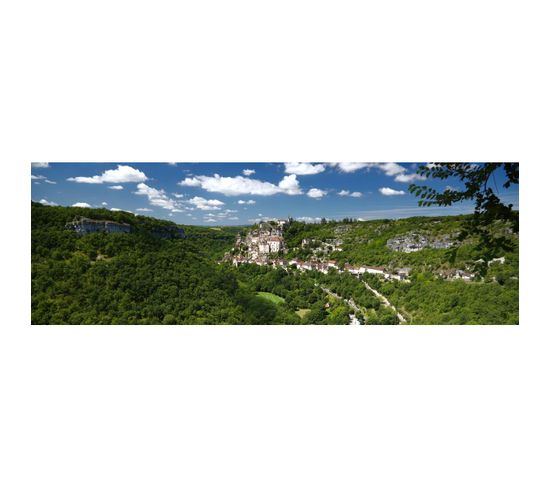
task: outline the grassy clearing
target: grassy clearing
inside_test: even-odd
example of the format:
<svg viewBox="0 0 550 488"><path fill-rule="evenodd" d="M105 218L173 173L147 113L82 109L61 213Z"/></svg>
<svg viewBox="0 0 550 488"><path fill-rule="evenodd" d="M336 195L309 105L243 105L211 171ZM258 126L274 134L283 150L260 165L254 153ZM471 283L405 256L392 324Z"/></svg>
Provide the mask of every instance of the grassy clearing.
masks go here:
<svg viewBox="0 0 550 488"><path fill-rule="evenodd" d="M269 292L258 292L257 295L268 300L277 305L285 302L285 299L279 296Z"/></svg>
<svg viewBox="0 0 550 488"><path fill-rule="evenodd" d="M306 309L299 309L295 312L302 320L308 312L310 312L311 309L304 308Z"/></svg>

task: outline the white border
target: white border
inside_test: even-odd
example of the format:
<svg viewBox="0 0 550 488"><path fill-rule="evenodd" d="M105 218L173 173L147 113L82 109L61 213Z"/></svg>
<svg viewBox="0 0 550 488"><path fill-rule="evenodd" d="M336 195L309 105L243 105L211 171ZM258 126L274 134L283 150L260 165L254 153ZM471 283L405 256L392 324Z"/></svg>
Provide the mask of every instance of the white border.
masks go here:
<svg viewBox="0 0 550 488"><path fill-rule="evenodd" d="M548 32L542 10L498 2L465 2L453 7L432 1L372 3L281 2L271 6L239 0L235 2L158 3L97 2L86 8L60 1L11 3L2 7L0 36L7 51L4 60L2 130L5 155L2 201L3 315L0 342L1 393L0 484L10 487L274 486L483 487L548 487L548 340L546 287L547 151L548 77L543 71ZM329 161L517 160L521 161L521 325L517 327L314 328L294 327L29 327L29 161L72 161L254 161L258 160Z"/></svg>

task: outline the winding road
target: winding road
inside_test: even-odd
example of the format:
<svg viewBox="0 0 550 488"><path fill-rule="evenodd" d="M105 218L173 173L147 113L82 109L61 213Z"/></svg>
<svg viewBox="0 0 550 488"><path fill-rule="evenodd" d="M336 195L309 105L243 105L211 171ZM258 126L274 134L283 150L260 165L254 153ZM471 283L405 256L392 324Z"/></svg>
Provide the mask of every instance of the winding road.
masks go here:
<svg viewBox="0 0 550 488"><path fill-rule="evenodd" d="M338 299L343 301L349 305L355 312L359 312L361 311L354 302L353 299L345 299L329 289L325 287L321 287L322 290L326 293Z"/></svg>
<svg viewBox="0 0 550 488"><path fill-rule="evenodd" d="M397 311L396 307L392 305L386 297L373 288L369 286L366 282L363 282L366 288L377 296L384 304L395 312L401 324L406 323L406 319Z"/></svg>
<svg viewBox="0 0 550 488"><path fill-rule="evenodd" d="M376 290L368 285L366 282L362 282L369 291L370 291L381 300L383 304L395 312L401 324L406 323L406 319L389 301L386 297ZM325 287L321 286L321 289L326 293L338 299L343 301L349 305L355 312L361 312L361 310L355 303L352 298L348 299L342 297L329 289Z"/></svg>
<svg viewBox="0 0 550 488"><path fill-rule="evenodd" d="M321 286L321 289L326 293L340 300L344 301L347 305L355 311L353 312L361 312L361 311L358 306L354 303L353 299L345 299L329 289ZM352 319L351 315L350 318L351 320L350 325L361 325L361 322L358 320L354 314Z"/></svg>

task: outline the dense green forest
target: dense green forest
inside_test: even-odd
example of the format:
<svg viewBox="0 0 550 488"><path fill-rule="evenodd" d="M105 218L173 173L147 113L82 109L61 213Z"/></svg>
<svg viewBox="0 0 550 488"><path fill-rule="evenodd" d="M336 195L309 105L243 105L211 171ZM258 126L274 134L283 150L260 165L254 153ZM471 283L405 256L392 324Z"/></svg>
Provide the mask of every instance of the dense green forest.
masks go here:
<svg viewBox="0 0 550 488"><path fill-rule="evenodd" d="M219 261L233 246L236 236L247 231L242 227L218 227L180 226L186 238L158 238L159 231L176 226L171 222L107 210L43 206L33 202L31 209L32 233L32 324L349 324L351 313L367 324L397 324L397 314L365 287L364 282L347 273L302 272L248 264L235 267ZM468 284L460 280L446 281L438 277L434 270L449 267L467 266L477 258L474 243L466 242L459 246L451 260L448 249L427 249L410 254L390 250L386 245L387 239L415 230L436 235L453 233L459 228L461 217L441 217L362 222L326 222L310 225L294 221L285 229L285 238L291 250L289 256L308 256L309 250L300 246L304 238L343 240L342 251L334 252L330 257L342 263L411 267L411 279L409 283L383 280L365 274L362 279L385 296L410 323L437 324L519 323L517 251L507 253L505 263L492 265L484 278ZM80 235L64 226L76 217L109 220L132 225L131 233L95 233Z"/></svg>
<svg viewBox="0 0 550 488"><path fill-rule="evenodd" d="M262 306L249 306L251 301L264 304L240 290L234 274L227 273L215 261L233 241L238 229L225 228L221 230L187 226L184 230L189 237L184 239L159 239L151 231L170 223L122 212L94 209L48 207L32 203L32 324L186 324L261 323L264 318ZM76 216L110 220L131 224L132 232L128 234L99 232L81 236L64 226Z"/></svg>

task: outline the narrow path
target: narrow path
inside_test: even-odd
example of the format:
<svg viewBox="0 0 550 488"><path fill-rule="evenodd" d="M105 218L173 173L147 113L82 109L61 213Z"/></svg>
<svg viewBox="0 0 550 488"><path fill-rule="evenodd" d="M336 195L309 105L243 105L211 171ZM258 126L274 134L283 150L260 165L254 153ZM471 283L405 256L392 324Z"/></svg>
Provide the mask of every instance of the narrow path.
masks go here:
<svg viewBox="0 0 550 488"><path fill-rule="evenodd" d="M393 310L396 314L401 324L402 323L406 323L406 319L397 311L396 307L392 305L386 297L370 286L365 282L363 282L366 288L373 293L389 308Z"/></svg>
<svg viewBox="0 0 550 488"><path fill-rule="evenodd" d="M343 301L351 308L356 312L362 313L362 312L352 299L346 299L337 294L329 289L321 286L321 289L326 293L338 299ZM356 322L352 318L350 325L361 325L360 321L354 315Z"/></svg>

